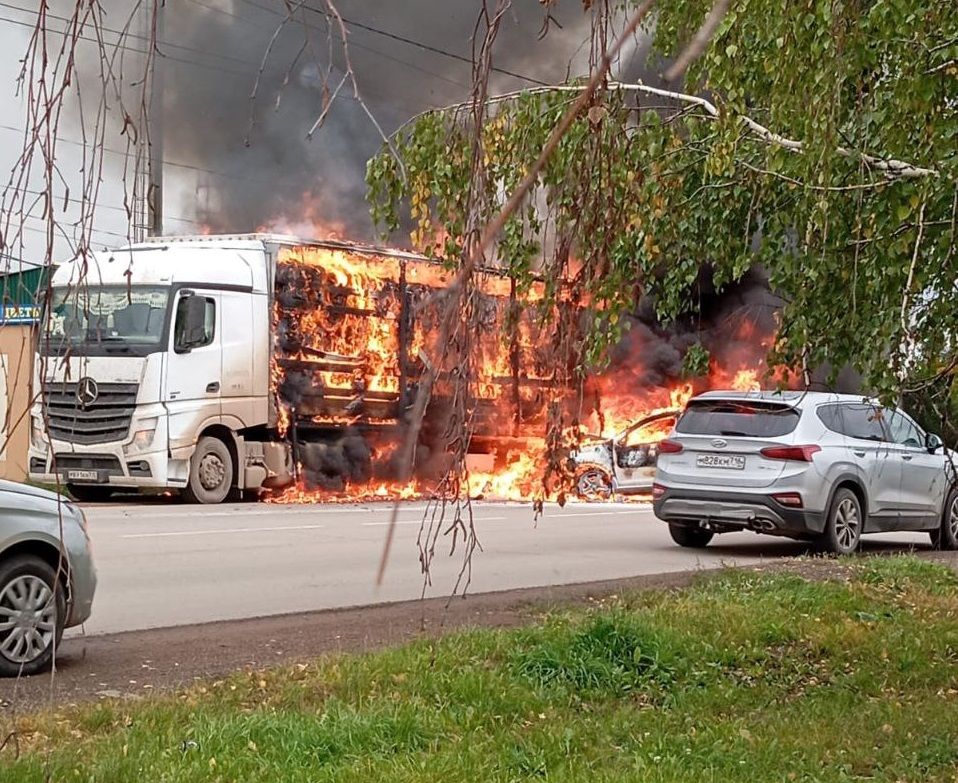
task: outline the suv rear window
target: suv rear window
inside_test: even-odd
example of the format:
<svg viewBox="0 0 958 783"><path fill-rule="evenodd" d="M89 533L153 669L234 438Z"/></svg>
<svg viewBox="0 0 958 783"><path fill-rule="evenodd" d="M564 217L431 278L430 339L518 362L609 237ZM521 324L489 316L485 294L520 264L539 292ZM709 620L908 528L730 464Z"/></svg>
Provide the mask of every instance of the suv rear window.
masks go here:
<svg viewBox="0 0 958 783"><path fill-rule="evenodd" d="M773 438L788 434L794 430L800 418L799 412L788 406L775 403L741 400L700 400L691 402L676 424L676 432L681 434Z"/></svg>

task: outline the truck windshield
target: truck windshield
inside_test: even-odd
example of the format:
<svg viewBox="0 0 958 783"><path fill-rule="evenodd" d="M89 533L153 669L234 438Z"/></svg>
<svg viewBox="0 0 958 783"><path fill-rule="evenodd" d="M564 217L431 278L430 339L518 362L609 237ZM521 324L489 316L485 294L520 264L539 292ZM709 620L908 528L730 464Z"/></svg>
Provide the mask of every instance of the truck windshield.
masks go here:
<svg viewBox="0 0 958 783"><path fill-rule="evenodd" d="M52 353L68 349L111 348L119 346L157 346L162 338L169 295L169 288L150 286L83 286L76 287L54 287L47 312L46 332L43 341Z"/></svg>

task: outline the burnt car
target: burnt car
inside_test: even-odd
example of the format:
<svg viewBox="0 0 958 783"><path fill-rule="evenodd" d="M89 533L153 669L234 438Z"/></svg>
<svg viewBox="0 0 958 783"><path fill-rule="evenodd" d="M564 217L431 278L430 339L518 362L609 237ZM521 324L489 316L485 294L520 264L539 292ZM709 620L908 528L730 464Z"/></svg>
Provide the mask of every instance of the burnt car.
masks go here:
<svg viewBox="0 0 958 783"><path fill-rule="evenodd" d="M668 437L680 412L676 409L659 412L640 418L612 438L597 437L586 441L570 456L571 466L575 475L575 493L581 498L589 500L610 499L615 493L626 494L651 492L654 480L659 443Z"/></svg>

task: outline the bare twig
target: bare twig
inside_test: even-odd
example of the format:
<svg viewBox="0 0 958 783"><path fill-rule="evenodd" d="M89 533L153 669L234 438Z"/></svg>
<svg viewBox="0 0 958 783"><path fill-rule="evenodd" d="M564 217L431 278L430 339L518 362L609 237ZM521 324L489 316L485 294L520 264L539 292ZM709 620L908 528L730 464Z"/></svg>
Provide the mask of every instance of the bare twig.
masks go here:
<svg viewBox="0 0 958 783"><path fill-rule="evenodd" d="M350 58L347 38L348 34L344 20L333 0L324 0L325 5L334 21L339 34L342 52L345 63L345 75L348 76L353 89L353 97L376 130L383 142L390 150L399 170L401 178L405 182L405 167L392 140L383 130L379 122L362 97ZM314 131L328 111L328 106L323 109L321 117L312 127L310 134Z"/></svg>
<svg viewBox="0 0 958 783"><path fill-rule="evenodd" d="M255 104L261 80L274 46L280 35L292 19L297 10L302 6L305 0L301 0L294 6L287 3L287 11L285 16L276 27L264 51L252 88L249 98L250 109L247 132L244 141L244 146L249 147L251 143L251 138L255 122Z"/></svg>
<svg viewBox="0 0 958 783"><path fill-rule="evenodd" d="M900 320L905 348L910 348L913 342L912 330L908 323L908 311L914 277L924 232L924 217L927 202L923 201L920 208L916 238L911 261L903 293L900 314ZM899 363L901 367L902 361L899 357ZM899 379L904 382L904 377ZM901 353L899 349L900 358Z"/></svg>
<svg viewBox="0 0 958 783"><path fill-rule="evenodd" d="M737 161L738 164L753 172L778 179L805 189L821 192L839 192L862 191L879 189L888 185L892 182L888 179L849 185L824 186L811 184L778 172L757 167L743 161Z"/></svg>
<svg viewBox="0 0 958 783"><path fill-rule="evenodd" d="M339 83L333 91L330 97L324 100L325 105L321 113L307 132L306 137L307 139L311 138L315 132L323 123L333 105L336 98L349 77L349 73L345 73Z"/></svg>
<svg viewBox="0 0 958 783"><path fill-rule="evenodd" d="M420 384L400 456L400 473L408 476L425 409L439 369L451 364L452 401L445 434L446 450L453 459L439 487L438 511L431 502L424 516L418 539L425 588L430 580L430 571L439 535L452 535L451 553L454 553L461 536L465 546L462 563L452 594L467 588L470 580L472 555L479 546L468 494L465 500L466 514L463 516L463 476L467 474L465 462L474 423L472 403L474 376L472 347L478 314L475 291L462 284L453 290L450 296L437 299L441 303L438 368L426 360L428 383ZM472 175L465 210L467 215L466 238L475 241L484 215L485 171L482 128L487 107L488 83L492 69L492 50L502 19L512 0L496 0L495 10L491 15L485 0L477 19L474 46L481 41L473 56L473 98L471 102L475 132L472 148ZM399 507L397 502L392 510L389 528L376 583L381 583L388 559ZM474 257L468 250L460 268L459 281L470 279L477 265L468 263ZM451 514L447 517L447 505L451 505Z"/></svg>

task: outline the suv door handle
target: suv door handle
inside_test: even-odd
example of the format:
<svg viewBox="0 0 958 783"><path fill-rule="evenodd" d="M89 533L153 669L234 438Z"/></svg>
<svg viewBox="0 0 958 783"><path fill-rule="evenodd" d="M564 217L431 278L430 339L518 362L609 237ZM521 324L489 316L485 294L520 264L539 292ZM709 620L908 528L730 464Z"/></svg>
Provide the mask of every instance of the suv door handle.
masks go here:
<svg viewBox="0 0 958 783"><path fill-rule="evenodd" d="M913 456L908 454L903 454L902 456L903 460L907 461L911 461L913 458Z"/></svg>
<svg viewBox="0 0 958 783"><path fill-rule="evenodd" d="M220 390L220 382L212 382L207 385L206 390L207 393L214 393Z"/></svg>
<svg viewBox="0 0 958 783"><path fill-rule="evenodd" d="M859 457L864 457L866 453L864 450L853 450L853 454L854 454Z"/></svg>

